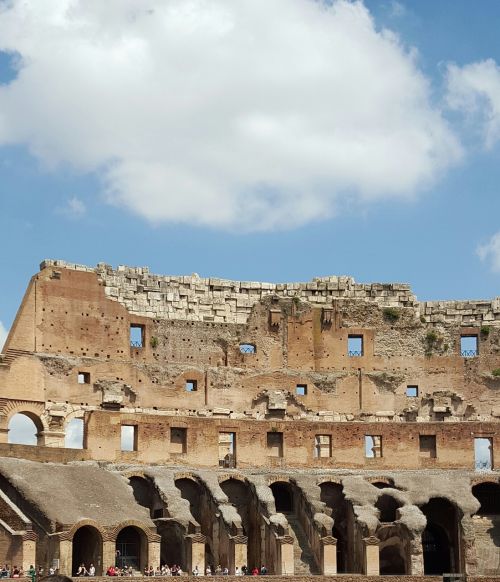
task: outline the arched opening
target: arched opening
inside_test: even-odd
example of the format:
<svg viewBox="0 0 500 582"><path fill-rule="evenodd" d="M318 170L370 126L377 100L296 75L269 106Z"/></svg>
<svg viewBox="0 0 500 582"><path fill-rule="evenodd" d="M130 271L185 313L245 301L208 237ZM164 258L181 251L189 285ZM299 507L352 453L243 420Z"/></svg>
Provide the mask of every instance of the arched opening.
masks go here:
<svg viewBox="0 0 500 582"><path fill-rule="evenodd" d="M321 493L320 499L325 503L329 513L334 520L334 526L331 534L337 539L337 573L345 573L349 571L347 562L348 550L348 504L345 498L342 485L337 483L325 482L320 485Z"/></svg>
<svg viewBox="0 0 500 582"><path fill-rule="evenodd" d="M390 488L394 488L394 486L392 482L378 481L374 481L370 484L379 489Z"/></svg>
<svg viewBox="0 0 500 582"><path fill-rule="evenodd" d="M98 576L102 574L102 538L100 532L94 527L86 525L79 528L75 533L73 537L72 548L72 573L76 574L78 567L83 564L88 571L91 565L93 565Z"/></svg>
<svg viewBox="0 0 500 582"><path fill-rule="evenodd" d="M65 448L82 449L84 448L84 423L83 419L79 418L74 418L66 424L65 439Z"/></svg>
<svg viewBox="0 0 500 582"><path fill-rule="evenodd" d="M26 412L20 412L13 415L9 421L8 427L9 431L8 436L8 442L14 444L37 445L39 441L39 436L43 431L43 427L39 418L32 413Z"/></svg>
<svg viewBox="0 0 500 582"><path fill-rule="evenodd" d="M390 544L382 547L379 554L380 564L380 575L405 575L406 573L405 559L402 553L400 545L396 544Z"/></svg>
<svg viewBox="0 0 500 582"><path fill-rule="evenodd" d="M144 532L133 526L127 526L120 531L116 540L116 565L121 568L125 568L132 567L133 570L142 572L147 563L147 540Z"/></svg>
<svg viewBox="0 0 500 582"><path fill-rule="evenodd" d="M388 523L393 522L397 520L397 509L402 505L397 502L395 498L389 495L385 494L378 497L375 507L379 510L379 521L382 523Z"/></svg>
<svg viewBox="0 0 500 582"><path fill-rule="evenodd" d="M129 483L132 488L134 497L138 504L150 510L150 515L152 519L164 518L165 513L165 505L152 481L141 476L133 476L129 478Z"/></svg>
<svg viewBox="0 0 500 582"><path fill-rule="evenodd" d="M270 485L275 501L276 511L279 512L288 513L293 512L294 508L293 501L293 494L291 486L288 482L275 482Z"/></svg>
<svg viewBox="0 0 500 582"><path fill-rule="evenodd" d="M500 514L500 484L487 482L478 484L472 487L472 493L474 496L481 504L480 508L476 513L476 515L496 515Z"/></svg>
<svg viewBox="0 0 500 582"><path fill-rule="evenodd" d="M500 485L497 483L490 483L486 482L475 485L472 489L473 496L480 502L480 507L474 516L472 522L475 532L475 544L478 561L478 575L489 575L498 573L498 565L500 562Z"/></svg>
<svg viewBox="0 0 500 582"><path fill-rule="evenodd" d="M441 498L433 498L421 508L427 520L427 525L422 534L422 541L424 564L424 574L441 575L448 572L457 573L461 571L459 548L460 547L458 513L457 508L448 500Z"/></svg>
<svg viewBox="0 0 500 582"><path fill-rule="evenodd" d="M258 503L251 491L250 487L247 483L234 478L230 478L220 483L221 488L227 496L231 504L235 506L242 520L244 534L248 537L247 552L247 565L254 564L258 564L261 560L261 515L258 507ZM241 567L242 564L236 564Z"/></svg>
<svg viewBox="0 0 500 582"><path fill-rule="evenodd" d="M186 549L184 541L185 529L178 522L171 520L164 520L160 522L157 522L158 532L161 536L161 553L160 557L161 565L166 564L170 567L174 565L180 566L185 573L187 570L187 562ZM197 565L193 563L193 568Z"/></svg>
<svg viewBox="0 0 500 582"><path fill-rule="evenodd" d="M215 518L211 510L212 506L210 498L206 493L206 489L199 482L189 478L183 477L175 480L175 486L180 491L181 497L189 502L191 514L201 527L201 531L207 538L205 557L206 565L214 565L214 553L212 545L213 541L213 525Z"/></svg>

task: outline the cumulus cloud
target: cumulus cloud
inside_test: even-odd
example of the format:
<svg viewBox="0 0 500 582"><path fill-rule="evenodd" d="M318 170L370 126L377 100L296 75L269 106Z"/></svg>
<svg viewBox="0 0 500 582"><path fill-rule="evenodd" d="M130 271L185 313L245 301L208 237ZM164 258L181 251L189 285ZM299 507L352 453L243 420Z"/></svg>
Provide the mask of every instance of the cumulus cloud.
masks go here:
<svg viewBox="0 0 500 582"><path fill-rule="evenodd" d="M8 332L0 320L0 352L1 352L5 342L7 338Z"/></svg>
<svg viewBox="0 0 500 582"><path fill-rule="evenodd" d="M479 120L485 146L491 148L500 138L500 69L493 59L468 64L462 67L453 64L448 66L447 83L447 100L451 108L463 112L475 123Z"/></svg>
<svg viewBox="0 0 500 582"><path fill-rule="evenodd" d="M488 261L490 265L492 271L500 273L500 232L497 232L491 237L487 243L478 246L477 251L479 258L483 261Z"/></svg>
<svg viewBox="0 0 500 582"><path fill-rule="evenodd" d="M107 199L155 222L172 221L231 229L255 230L291 227L332 215L341 198L355 196L362 201L412 197L435 181L439 174L461 157L461 148L437 108L431 103L429 83L416 63L415 51L407 50L391 31L378 31L365 5L345 0L167 0L12 0L0 5L0 49L17 55L18 76L0 89L0 144L26 143L33 153L48 164L68 163L80 171L101 173Z"/></svg>

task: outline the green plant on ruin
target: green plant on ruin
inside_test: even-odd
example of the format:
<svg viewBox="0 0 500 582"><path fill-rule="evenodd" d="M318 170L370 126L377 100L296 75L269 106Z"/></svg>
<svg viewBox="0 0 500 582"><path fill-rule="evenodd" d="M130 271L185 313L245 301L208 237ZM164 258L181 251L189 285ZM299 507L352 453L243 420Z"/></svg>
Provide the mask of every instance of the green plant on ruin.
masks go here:
<svg viewBox="0 0 500 582"><path fill-rule="evenodd" d="M383 309L383 315L385 320L390 323L394 323L399 320L400 316L399 310L397 308L393 307L387 307Z"/></svg>
<svg viewBox="0 0 500 582"><path fill-rule="evenodd" d="M153 335L150 339L150 345L152 349L155 349L158 345L158 338L154 336Z"/></svg>
<svg viewBox="0 0 500 582"><path fill-rule="evenodd" d="M500 368L495 368L497 369L493 369L491 373L492 375L492 376L496 377L500 377Z"/></svg>
<svg viewBox="0 0 500 582"><path fill-rule="evenodd" d="M443 336L434 330L429 330L426 335L425 338L426 351L426 355L431 355L432 351L439 350L442 346Z"/></svg>
<svg viewBox="0 0 500 582"><path fill-rule="evenodd" d="M487 326L482 326L480 329L480 334L485 340L489 335L491 330L490 326L486 325Z"/></svg>

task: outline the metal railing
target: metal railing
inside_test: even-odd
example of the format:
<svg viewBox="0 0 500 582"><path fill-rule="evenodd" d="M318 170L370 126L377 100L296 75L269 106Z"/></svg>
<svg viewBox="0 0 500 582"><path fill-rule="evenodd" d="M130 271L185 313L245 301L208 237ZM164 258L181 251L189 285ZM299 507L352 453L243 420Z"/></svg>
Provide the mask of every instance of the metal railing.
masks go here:
<svg viewBox="0 0 500 582"><path fill-rule="evenodd" d="M364 354L363 353L362 351L355 350L353 351L348 351L348 356L351 357L360 357Z"/></svg>
<svg viewBox="0 0 500 582"><path fill-rule="evenodd" d="M141 341L137 341L131 340L130 343L130 347L137 348L141 348L143 347L143 343Z"/></svg>
<svg viewBox="0 0 500 582"><path fill-rule="evenodd" d="M480 461L476 461L475 464L475 471L488 472L492 470L492 464L490 460L484 460Z"/></svg>
<svg viewBox="0 0 500 582"><path fill-rule="evenodd" d="M241 344L240 347L240 352L246 354L254 354L255 352L255 346L254 346L250 344Z"/></svg>
<svg viewBox="0 0 500 582"><path fill-rule="evenodd" d="M461 356L466 358L477 357L478 355L478 351L476 350L462 350L461 352Z"/></svg>

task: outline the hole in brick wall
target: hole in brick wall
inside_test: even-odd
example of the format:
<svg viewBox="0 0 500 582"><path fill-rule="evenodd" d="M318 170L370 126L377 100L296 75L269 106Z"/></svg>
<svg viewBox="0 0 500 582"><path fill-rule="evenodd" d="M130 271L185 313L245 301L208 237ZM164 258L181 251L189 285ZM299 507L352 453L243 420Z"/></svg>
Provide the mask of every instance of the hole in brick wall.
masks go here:
<svg viewBox="0 0 500 582"><path fill-rule="evenodd" d="M462 335L460 339L460 351L462 357L476 357L478 354L478 335Z"/></svg>
<svg viewBox="0 0 500 582"><path fill-rule="evenodd" d="M145 329L144 325L136 324L130 324L130 346L136 348L143 348L145 344Z"/></svg>
<svg viewBox="0 0 500 582"><path fill-rule="evenodd" d="M430 458L436 458L437 454L436 453L436 435L419 435L419 449L420 455Z"/></svg>
<svg viewBox="0 0 500 582"><path fill-rule="evenodd" d="M246 343L241 343L239 346L240 353L245 354L255 354L256 352L256 347L254 344Z"/></svg>
<svg viewBox="0 0 500 582"><path fill-rule="evenodd" d="M382 457L382 436L378 435L365 435L365 458L378 458Z"/></svg>
<svg viewBox="0 0 500 582"><path fill-rule="evenodd" d="M307 385L303 384L297 384L296 387L296 395L301 396L305 396L307 393Z"/></svg>
<svg viewBox="0 0 500 582"><path fill-rule="evenodd" d="M408 385L406 389L406 396L409 397L418 397L418 386L416 385Z"/></svg>
<svg viewBox="0 0 500 582"><path fill-rule="evenodd" d="M84 449L84 423L83 419L79 418L73 418L66 426L65 433L65 448L80 449Z"/></svg>
<svg viewBox="0 0 500 582"><path fill-rule="evenodd" d="M332 456L332 439L331 435L315 435L314 454L314 458L328 458Z"/></svg>
<svg viewBox="0 0 500 582"><path fill-rule="evenodd" d="M492 470L493 466L493 442L491 438L480 437L474 439L475 471L488 471Z"/></svg>
<svg viewBox="0 0 500 582"><path fill-rule="evenodd" d="M137 426L133 425L121 425L121 451L137 451Z"/></svg>
<svg viewBox="0 0 500 582"><path fill-rule="evenodd" d="M348 355L351 357L359 357L363 355L363 335L348 335Z"/></svg>
<svg viewBox="0 0 500 582"><path fill-rule="evenodd" d="M176 428L172 427L170 430L170 453L177 454L182 454L187 452L187 428Z"/></svg>
<svg viewBox="0 0 500 582"><path fill-rule="evenodd" d="M186 380L185 385L185 390L188 392L192 392L197 391L198 387L197 386L197 380Z"/></svg>
<svg viewBox="0 0 500 582"><path fill-rule="evenodd" d="M267 443L268 455L272 457L283 457L283 432L273 432L267 432Z"/></svg>
<svg viewBox="0 0 500 582"><path fill-rule="evenodd" d="M78 383L81 384L90 384L90 373L88 372L78 372Z"/></svg>

